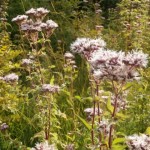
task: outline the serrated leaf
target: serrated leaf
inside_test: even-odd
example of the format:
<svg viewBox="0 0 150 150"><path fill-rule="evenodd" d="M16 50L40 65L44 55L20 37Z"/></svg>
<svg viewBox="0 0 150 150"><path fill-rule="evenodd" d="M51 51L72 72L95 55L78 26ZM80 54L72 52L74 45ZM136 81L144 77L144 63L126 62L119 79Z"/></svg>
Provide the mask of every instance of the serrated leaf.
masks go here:
<svg viewBox="0 0 150 150"><path fill-rule="evenodd" d="M88 130L91 130L92 127L91 126L87 121L82 118L78 116L77 116L79 119L85 126Z"/></svg>

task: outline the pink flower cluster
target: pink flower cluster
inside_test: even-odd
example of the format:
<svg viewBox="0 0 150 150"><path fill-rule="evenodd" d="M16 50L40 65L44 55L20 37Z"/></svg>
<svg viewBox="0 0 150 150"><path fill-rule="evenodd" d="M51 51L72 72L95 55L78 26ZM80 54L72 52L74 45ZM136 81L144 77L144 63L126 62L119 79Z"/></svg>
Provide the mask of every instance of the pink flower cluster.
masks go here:
<svg viewBox="0 0 150 150"><path fill-rule="evenodd" d="M36 143L35 148L31 148L31 150L55 150L55 149L54 145L50 145L49 146L48 141L44 141L46 142Z"/></svg>
<svg viewBox="0 0 150 150"><path fill-rule="evenodd" d="M42 31L46 37L46 38L50 37L50 36L53 32L58 26L59 25L52 20L47 20L46 23L44 23L42 22L45 17L49 12L47 9L41 8L36 8L38 9L31 8L30 10L26 11L26 15L19 15L11 20L16 23L20 26L20 30L24 32L25 32L25 34L32 42L36 42L38 39L38 32L40 32ZM30 18L30 19L27 18L31 17Z"/></svg>
<svg viewBox="0 0 150 150"><path fill-rule="evenodd" d="M99 125L99 131L105 135L103 136L108 136L110 131L110 126L111 128L112 123L110 123L108 119L103 118L100 122Z"/></svg>
<svg viewBox="0 0 150 150"><path fill-rule="evenodd" d="M0 80L2 80L9 83L17 82L19 78L17 74L13 73L12 73L10 74L9 74L3 77L0 77Z"/></svg>
<svg viewBox="0 0 150 150"><path fill-rule="evenodd" d="M75 42L71 44L71 51L74 53L78 53L85 57L88 62L91 66L94 78L97 80L106 79L118 81L124 81L139 80L140 78L139 72L136 70L147 66L148 62L148 55L143 53L142 51L138 51L134 50L130 52L126 53L121 51L119 52L111 50L106 50L105 48L106 44L105 41L100 38L98 39L82 38L78 38Z"/></svg>
<svg viewBox="0 0 150 150"><path fill-rule="evenodd" d="M130 150L150 150L150 137L144 134L139 135L136 134L126 137L127 142L126 142L129 149Z"/></svg>
<svg viewBox="0 0 150 150"><path fill-rule="evenodd" d="M47 92L54 93L59 92L60 88L59 86L55 85L47 84L43 84L41 88L41 89L43 92Z"/></svg>
<svg viewBox="0 0 150 150"><path fill-rule="evenodd" d="M97 39L83 38L77 38L77 39L73 44L72 42L70 49L71 47L71 51L74 53L78 53L82 55L86 58L89 58L92 52L96 51L106 46L106 43L101 38Z"/></svg>
<svg viewBox="0 0 150 150"><path fill-rule="evenodd" d="M124 52L120 52L109 50L100 50L96 51L91 54L91 58L88 60L91 65L93 69L93 74L95 79L99 80L100 79L106 79L118 81L124 81L139 80L140 78L140 76L137 70L138 69L144 67L146 67L148 62L148 55L143 53L142 51L133 51L126 54Z"/></svg>
<svg viewBox="0 0 150 150"><path fill-rule="evenodd" d="M65 67L70 66L74 68L77 68L76 63L74 59L75 58L73 54L69 52L66 52L64 55L65 60L66 62L64 66Z"/></svg>

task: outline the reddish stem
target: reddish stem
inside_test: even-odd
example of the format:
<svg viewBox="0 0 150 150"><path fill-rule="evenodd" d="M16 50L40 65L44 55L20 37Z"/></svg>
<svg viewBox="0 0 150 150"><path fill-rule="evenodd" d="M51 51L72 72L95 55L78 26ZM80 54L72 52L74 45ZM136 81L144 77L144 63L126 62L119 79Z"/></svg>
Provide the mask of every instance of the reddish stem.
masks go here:
<svg viewBox="0 0 150 150"><path fill-rule="evenodd" d="M92 129L91 133L92 143L94 146L94 127L95 115L95 108L96 102L94 100L93 104L94 103L93 113L92 124Z"/></svg>
<svg viewBox="0 0 150 150"><path fill-rule="evenodd" d="M98 122L100 125L100 106L99 102L97 102L98 112ZM98 97L99 95L99 85L100 84L96 83L96 93ZM101 134L99 132L99 144L101 144ZM100 145L100 150L101 150L101 146Z"/></svg>

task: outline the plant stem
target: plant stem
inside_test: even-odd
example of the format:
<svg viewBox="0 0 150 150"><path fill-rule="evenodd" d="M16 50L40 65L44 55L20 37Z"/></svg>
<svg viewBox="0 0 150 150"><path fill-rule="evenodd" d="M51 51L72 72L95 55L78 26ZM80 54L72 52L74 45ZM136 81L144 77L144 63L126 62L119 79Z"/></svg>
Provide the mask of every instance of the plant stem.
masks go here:
<svg viewBox="0 0 150 150"><path fill-rule="evenodd" d="M117 106L118 96L118 90L115 86L113 80L112 82L113 88L115 96L115 100L113 112L112 113L112 117L111 115L112 119L113 121L116 113ZM112 136L113 129L113 125L111 125L110 128L109 137L109 141L108 143L109 145L110 150L112 146L112 142L113 134Z"/></svg>
<svg viewBox="0 0 150 150"><path fill-rule="evenodd" d="M98 122L100 125L100 104L98 100L97 104L98 112ZM99 83L96 83L96 94L98 98L99 95ZM99 144L101 145L101 134L99 133L98 137L99 135ZM100 150L101 150L101 146L100 146Z"/></svg>
<svg viewBox="0 0 150 150"><path fill-rule="evenodd" d="M95 107L96 103L94 99L93 106L94 104L93 112L92 125L92 129L91 133L92 143L94 146L94 127L95 115Z"/></svg>

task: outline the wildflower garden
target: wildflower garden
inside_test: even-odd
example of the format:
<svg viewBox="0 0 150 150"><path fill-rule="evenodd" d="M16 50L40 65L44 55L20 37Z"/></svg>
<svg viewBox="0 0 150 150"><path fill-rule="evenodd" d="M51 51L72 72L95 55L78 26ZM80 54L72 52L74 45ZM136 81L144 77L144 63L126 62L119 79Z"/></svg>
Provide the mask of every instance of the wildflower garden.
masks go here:
<svg viewBox="0 0 150 150"><path fill-rule="evenodd" d="M150 0L31 0L1 0L0 3L0 150L150 150L150 71L149 67L150 43Z"/></svg>

